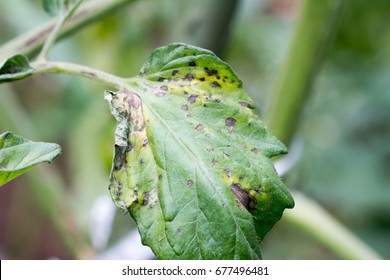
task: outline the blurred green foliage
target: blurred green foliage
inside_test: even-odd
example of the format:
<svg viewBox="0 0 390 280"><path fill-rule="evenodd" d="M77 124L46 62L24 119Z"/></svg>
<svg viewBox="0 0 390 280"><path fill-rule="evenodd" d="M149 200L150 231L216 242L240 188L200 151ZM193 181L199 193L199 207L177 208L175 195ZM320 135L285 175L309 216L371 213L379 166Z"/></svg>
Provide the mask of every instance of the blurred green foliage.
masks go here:
<svg viewBox="0 0 390 280"><path fill-rule="evenodd" d="M304 150L298 163L284 178L287 187L298 189L315 199L385 258L390 259L390 82L390 28L390 2L385 0L368 1L356 0L349 2L333 47L313 87L313 94L308 103L296 138L304 143ZM107 188L112 155L115 123L103 98L104 86L73 77L59 76L43 76L0 86L0 131L10 130L30 139L58 143L63 147L63 154L51 166L46 166L42 173L32 170L46 179L53 176L65 204L73 220L68 222L87 240L92 205L98 196L109 196ZM91 25L57 44L50 56L54 59L80 63L122 76L134 76L154 48L175 41L189 41L191 29L177 27L202 20L203 13L191 8L194 1L183 1L180 6L184 13L178 12L177 1L137 0L119 12ZM296 1L280 0L267 1L241 0L230 23L230 35L220 54L242 78L247 92L253 97L260 113L264 110L292 31ZM0 258L30 259L55 257L68 258L72 256L61 243L61 239L53 228L32 194L29 177L23 176L0 189ZM338 258L305 234L281 221L265 240L262 246L264 259L321 259ZM0 2L0 44L49 19L37 1L16 0ZM134 226L129 217L118 212L114 224L110 244Z"/></svg>

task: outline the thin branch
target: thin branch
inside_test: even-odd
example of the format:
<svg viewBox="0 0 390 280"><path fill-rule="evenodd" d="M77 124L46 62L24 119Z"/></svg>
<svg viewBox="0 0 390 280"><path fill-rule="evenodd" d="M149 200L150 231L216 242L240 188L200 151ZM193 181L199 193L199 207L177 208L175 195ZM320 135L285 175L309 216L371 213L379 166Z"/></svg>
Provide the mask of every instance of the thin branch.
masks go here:
<svg viewBox="0 0 390 280"><path fill-rule="evenodd" d="M69 19L83 1L84 0L80 0L75 3L70 9L63 12L58 15L57 21L53 28L44 44L40 53L38 56L37 61L41 62L45 61L50 50L58 36L60 31L67 19Z"/></svg>
<svg viewBox="0 0 390 280"><path fill-rule="evenodd" d="M60 73L79 76L87 78L96 81L101 82L105 84L113 87L117 89L123 89L128 87L127 80L100 70L77 64L65 62L54 62L48 61L43 63L37 62L36 64L32 63L33 68L34 66L35 71L33 75L45 74L54 73Z"/></svg>
<svg viewBox="0 0 390 280"><path fill-rule="evenodd" d="M98 20L107 15L112 15L113 12L120 10L124 6L134 1L135 0L117 0L113 1L101 0L86 1L64 25L64 26L59 33L57 39L60 39L73 32L78 31L83 27L93 22ZM29 31L0 46L0 65L2 65L5 60L14 55L19 54L32 55L38 51L46 40L53 29L57 21L54 18L53 20Z"/></svg>
<svg viewBox="0 0 390 280"><path fill-rule="evenodd" d="M308 233L323 244L341 258L346 259L359 259L364 260L377 259L381 259L383 258L374 251L343 225L339 222L316 202L307 197L303 194L298 192L292 192L296 204L295 208L291 210L286 210L283 216L283 220L292 224Z"/></svg>

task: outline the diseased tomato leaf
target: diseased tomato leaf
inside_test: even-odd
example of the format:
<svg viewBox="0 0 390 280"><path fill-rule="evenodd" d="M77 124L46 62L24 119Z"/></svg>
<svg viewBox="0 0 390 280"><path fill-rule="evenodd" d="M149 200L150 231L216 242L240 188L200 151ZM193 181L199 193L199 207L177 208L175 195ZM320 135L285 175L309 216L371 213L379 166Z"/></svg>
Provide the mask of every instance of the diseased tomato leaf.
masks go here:
<svg viewBox="0 0 390 280"><path fill-rule="evenodd" d="M229 66L209 51L184 44L172 44L155 50L142 68L139 77L130 80L128 89L116 93L108 92L106 98L118 123L116 134L114 158L109 188L114 201L119 207L130 213L137 223L144 244L149 245L159 259L261 259L260 243L264 236L280 218L285 208L293 208L294 201L277 174L269 158L286 152L286 147L271 134L253 112L254 103L243 89L241 81Z"/></svg>

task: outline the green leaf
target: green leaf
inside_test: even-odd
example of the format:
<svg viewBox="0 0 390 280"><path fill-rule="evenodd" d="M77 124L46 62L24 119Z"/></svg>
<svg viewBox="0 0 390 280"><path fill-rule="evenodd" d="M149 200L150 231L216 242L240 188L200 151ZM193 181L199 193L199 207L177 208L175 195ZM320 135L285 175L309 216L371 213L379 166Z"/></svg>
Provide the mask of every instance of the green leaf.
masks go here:
<svg viewBox="0 0 390 280"><path fill-rule="evenodd" d="M69 2L65 0L42 0L42 4L45 11L49 14L54 16L58 14L64 10L66 2Z"/></svg>
<svg viewBox="0 0 390 280"><path fill-rule="evenodd" d="M50 162L56 158L61 152L61 147L56 144L30 141L23 138L10 132L6 132L1 134L0 135L0 186L4 184L25 172L37 164L44 162Z"/></svg>
<svg viewBox="0 0 390 280"><path fill-rule="evenodd" d="M71 7L75 7L80 4L82 0L42 0L42 3L43 7L48 14L55 16L63 12L64 12Z"/></svg>
<svg viewBox="0 0 390 280"><path fill-rule="evenodd" d="M13 81L25 78L32 75L34 73L34 69L30 66L27 58L23 55L18 54L8 59L0 69L0 83Z"/></svg>
<svg viewBox="0 0 390 280"><path fill-rule="evenodd" d="M130 213L137 223L144 244L149 245L159 259L261 259L260 243L264 236L280 218L284 209L293 207L294 201L277 174L269 158L286 152L286 147L271 134L253 112L254 103L242 88L242 83L229 66L209 51L184 44L173 44L155 50L142 68L139 77L131 80L129 89L115 93L107 92L106 97L117 123L114 157L109 188L114 201L119 207Z"/></svg>

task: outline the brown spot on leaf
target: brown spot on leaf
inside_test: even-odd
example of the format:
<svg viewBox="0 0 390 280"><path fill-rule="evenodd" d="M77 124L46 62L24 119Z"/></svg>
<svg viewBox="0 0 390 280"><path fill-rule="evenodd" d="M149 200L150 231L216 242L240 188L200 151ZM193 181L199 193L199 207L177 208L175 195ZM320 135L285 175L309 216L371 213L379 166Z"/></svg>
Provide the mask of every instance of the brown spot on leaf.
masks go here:
<svg viewBox="0 0 390 280"><path fill-rule="evenodd" d="M241 102L239 103L242 107L246 107L249 108L249 104L246 102Z"/></svg>
<svg viewBox="0 0 390 280"><path fill-rule="evenodd" d="M252 148L251 151L252 152L256 154L258 154L258 152L259 152L257 148Z"/></svg>
<svg viewBox="0 0 390 280"><path fill-rule="evenodd" d="M230 188L232 192L236 197L239 203L239 207L240 205L240 204L245 207L248 211L251 211L255 209L256 207L257 202L255 198L248 193L247 191L242 189L240 184L234 183L232 184L231 184Z"/></svg>
<svg viewBox="0 0 390 280"><path fill-rule="evenodd" d="M213 158L212 163L214 167L218 162L217 160Z"/></svg>
<svg viewBox="0 0 390 280"><path fill-rule="evenodd" d="M216 88L217 87L221 87L219 83L215 81L214 81L210 83L210 86Z"/></svg>
<svg viewBox="0 0 390 280"><path fill-rule="evenodd" d="M198 124L195 128L195 130L200 131L204 129L204 125L200 124Z"/></svg>
<svg viewBox="0 0 390 280"><path fill-rule="evenodd" d="M230 157L230 155L226 153L223 153L224 158L226 159Z"/></svg>
<svg viewBox="0 0 390 280"><path fill-rule="evenodd" d="M165 95L165 92L156 92L155 95L159 97L161 97Z"/></svg>
<svg viewBox="0 0 390 280"><path fill-rule="evenodd" d="M181 108L182 110L187 111L188 111L189 108L188 105L182 105Z"/></svg>
<svg viewBox="0 0 390 280"><path fill-rule="evenodd" d="M143 206L147 205L149 201L150 194L151 193L148 192L144 193L144 198L143 199L142 206Z"/></svg>
<svg viewBox="0 0 390 280"><path fill-rule="evenodd" d="M133 147L132 143L128 142L127 145L126 149L126 153L127 153L133 150L134 149L134 145Z"/></svg>
<svg viewBox="0 0 390 280"><path fill-rule="evenodd" d="M114 154L113 169L115 170L119 170L122 168L126 168L127 162L127 156L126 158L127 152L126 154L127 147L119 146L115 144L114 149Z"/></svg>
<svg viewBox="0 0 390 280"><path fill-rule="evenodd" d="M165 79L161 77L156 80L159 82L163 82Z"/></svg>
<svg viewBox="0 0 390 280"><path fill-rule="evenodd" d="M188 73L184 78L184 80L188 81L192 81L195 77L195 75L191 73Z"/></svg>
<svg viewBox="0 0 390 280"><path fill-rule="evenodd" d="M219 72L217 70L213 69L211 70L206 67L205 69L204 67L204 70L207 74L208 76L212 76L217 74Z"/></svg>
<svg viewBox="0 0 390 280"><path fill-rule="evenodd" d="M188 187L192 187L193 185L193 181L192 180L188 180L187 183L187 184Z"/></svg>
<svg viewBox="0 0 390 280"><path fill-rule="evenodd" d="M188 97L187 100L192 104L196 102L197 96L198 95L192 95Z"/></svg>
<svg viewBox="0 0 390 280"><path fill-rule="evenodd" d="M168 90L168 86L166 85L162 85L160 88L161 90L166 91Z"/></svg>
<svg viewBox="0 0 390 280"><path fill-rule="evenodd" d="M172 71L172 76L175 76L179 71L175 69L175 70Z"/></svg>
<svg viewBox="0 0 390 280"><path fill-rule="evenodd" d="M228 117L225 121L225 124L229 127L231 127L235 125L236 121L234 118L229 117L229 119Z"/></svg>
<svg viewBox="0 0 390 280"><path fill-rule="evenodd" d="M143 142L142 146L145 147L149 144L149 142L147 138L146 137L143 141Z"/></svg>
<svg viewBox="0 0 390 280"><path fill-rule="evenodd" d="M224 171L228 178L231 178L231 169L230 168L226 168L225 170L224 168Z"/></svg>

